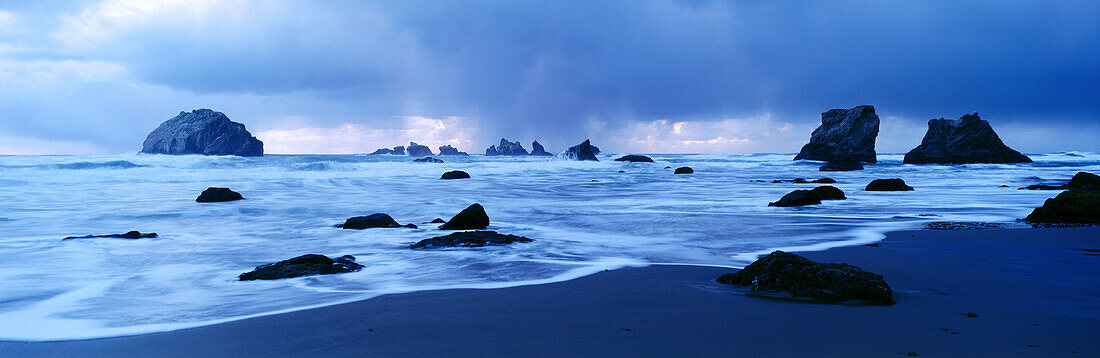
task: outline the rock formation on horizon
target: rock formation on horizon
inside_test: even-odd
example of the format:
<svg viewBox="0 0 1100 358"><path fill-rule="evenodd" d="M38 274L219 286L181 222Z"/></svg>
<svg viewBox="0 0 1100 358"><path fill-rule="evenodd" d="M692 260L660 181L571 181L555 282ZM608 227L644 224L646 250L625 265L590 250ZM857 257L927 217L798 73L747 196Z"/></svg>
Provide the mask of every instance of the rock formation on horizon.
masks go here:
<svg viewBox="0 0 1100 358"><path fill-rule="evenodd" d="M212 155L263 156L263 143L247 131L244 124L230 121L223 113L207 109L197 109L190 112L181 111L178 115L162 123L148 135L143 144L142 153L179 155L193 154Z"/></svg>
<svg viewBox="0 0 1100 358"><path fill-rule="evenodd" d="M575 146L571 147L560 155L570 159L584 161L599 161L596 156L599 152L597 148L591 144L589 139L586 139L585 141Z"/></svg>
<svg viewBox="0 0 1100 358"><path fill-rule="evenodd" d="M553 156L553 154L546 151L544 147L536 140L532 142L532 149L529 155L542 156Z"/></svg>
<svg viewBox="0 0 1100 358"><path fill-rule="evenodd" d="M528 153L518 141L514 142L508 142L505 138L501 138L499 145L493 145L486 149L485 154L487 156L513 156L528 155Z"/></svg>
<svg viewBox="0 0 1100 358"><path fill-rule="evenodd" d="M468 153L459 151L454 147L450 145L446 145L438 147L439 151L439 155L451 155L468 156Z"/></svg>
<svg viewBox="0 0 1100 358"><path fill-rule="evenodd" d="M980 119L978 113L964 115L958 119L933 119L928 121L928 130L920 145L907 153L904 158L903 163L916 164L952 164L975 163L1020 163L1033 162L1030 158L1006 146L992 128L987 121Z"/></svg>
<svg viewBox="0 0 1100 358"><path fill-rule="evenodd" d="M821 125L813 131L809 143L804 146L794 160L809 160L832 161L838 159L851 157L862 162L876 163L875 141L879 131L879 118L875 113L874 107L869 105L863 105L848 109L831 109L821 114Z"/></svg>
<svg viewBox="0 0 1100 358"><path fill-rule="evenodd" d="M429 156L433 155L433 154L429 147L419 144L415 142L410 142L408 148L406 146L407 154L411 156Z"/></svg>

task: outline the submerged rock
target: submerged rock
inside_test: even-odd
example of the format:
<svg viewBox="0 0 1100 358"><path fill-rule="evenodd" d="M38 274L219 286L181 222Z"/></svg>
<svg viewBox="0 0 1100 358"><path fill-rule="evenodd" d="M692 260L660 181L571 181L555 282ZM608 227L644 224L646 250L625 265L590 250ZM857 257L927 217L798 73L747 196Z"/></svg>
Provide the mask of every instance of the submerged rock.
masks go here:
<svg viewBox="0 0 1100 358"><path fill-rule="evenodd" d="M457 170L453 170L455 171L451 171L444 173L441 177L441 179L451 180L452 179L461 179L470 178L469 174L463 171Z"/></svg>
<svg viewBox="0 0 1100 358"><path fill-rule="evenodd" d="M826 185L824 186L819 186L809 191L815 195L821 200L845 200L846 197L841 189L831 186Z"/></svg>
<svg viewBox="0 0 1100 358"><path fill-rule="evenodd" d="M784 298L788 296L805 298L824 303L839 303L851 301L861 301L876 305L891 305L895 303L892 297L892 291L882 276L862 270L858 267L846 264L827 264L817 263L797 255L781 251L776 251L759 259L738 272L723 275L716 280L720 283L741 286L748 286L759 295L765 297Z"/></svg>
<svg viewBox="0 0 1100 358"><path fill-rule="evenodd" d="M443 160L431 157L423 157L425 158L416 159L412 160L415 162L428 163L444 163L444 161Z"/></svg>
<svg viewBox="0 0 1100 358"><path fill-rule="evenodd" d="M1033 162L1030 158L1006 146L987 122L974 113L952 120L942 118L938 119L933 119L928 122L928 130L920 145L906 154L902 163L917 164L999 163L1010 163Z"/></svg>
<svg viewBox="0 0 1100 358"><path fill-rule="evenodd" d="M222 202L240 200L245 199L242 195L228 188L216 187L209 187L201 193L199 197L195 200L198 202Z"/></svg>
<svg viewBox="0 0 1100 358"><path fill-rule="evenodd" d="M838 158L840 159L835 159L828 162L824 165L818 168L821 171L846 171L863 170L864 166L857 160L850 158Z"/></svg>
<svg viewBox="0 0 1100 358"><path fill-rule="evenodd" d="M76 236L72 236L61 239L64 240L81 239L102 238L112 238L131 239L150 238L154 238L158 237L158 233L142 233L138 231L130 231L125 233L121 234L94 235Z"/></svg>
<svg viewBox="0 0 1100 358"><path fill-rule="evenodd" d="M769 203L768 206L783 207L788 207L812 205L821 204L820 198L809 190L796 190L784 195L779 201Z"/></svg>
<svg viewBox="0 0 1100 358"><path fill-rule="evenodd" d="M536 140L532 142L532 149L530 155L541 156L553 156L553 154L546 151L544 147Z"/></svg>
<svg viewBox="0 0 1100 358"><path fill-rule="evenodd" d="M648 162L650 163L655 162L650 158L643 155L626 155L619 158L615 159L615 161L636 162Z"/></svg>
<svg viewBox="0 0 1100 358"><path fill-rule="evenodd" d="M674 170L674 174L693 174L694 172L692 168L688 167L679 167Z"/></svg>
<svg viewBox="0 0 1100 358"><path fill-rule="evenodd" d="M355 262L355 258L349 254L333 259L323 255L307 254L295 258L259 266L252 271L239 275L239 281L258 280L269 280L314 275L320 275L353 272L361 270L364 266Z"/></svg>
<svg viewBox="0 0 1100 358"><path fill-rule="evenodd" d="M505 138L501 138L500 143L497 145L491 146L486 149L485 156L513 156L528 155L528 153L518 141L514 142L508 142Z"/></svg>
<svg viewBox="0 0 1100 358"><path fill-rule="evenodd" d="M534 240L528 238L514 235L504 234L500 234L494 231L468 231L464 232L457 232L446 235L423 240L409 246L414 249L423 248L462 247L480 247L490 245L505 245L517 242L530 242Z"/></svg>
<svg viewBox="0 0 1100 358"><path fill-rule="evenodd" d="M868 184L865 189L867 191L913 191L914 189L906 184L902 179L895 178L893 179L877 179Z"/></svg>
<svg viewBox="0 0 1100 358"><path fill-rule="evenodd" d="M489 226L490 221L483 207L476 202L460 212L439 228L442 230L473 230L484 229Z"/></svg>
<svg viewBox="0 0 1100 358"><path fill-rule="evenodd" d="M585 141L575 146L571 147L561 154L563 157L580 161L599 161L596 156L599 152L597 147L591 145L590 140L586 139Z"/></svg>
<svg viewBox="0 0 1100 358"><path fill-rule="evenodd" d="M1035 223L1100 223L1100 190L1072 189L1058 194L1055 198L1047 199L1041 207L1035 209L1023 220Z"/></svg>
<svg viewBox="0 0 1100 358"><path fill-rule="evenodd" d="M410 142L408 147L406 148L408 155L413 156L429 156L433 155L433 154L429 147L419 144L415 142Z"/></svg>
<svg viewBox="0 0 1100 358"><path fill-rule="evenodd" d="M399 228L403 227L408 228L417 228L417 226L413 224L402 225L397 222L389 215L382 213L376 213L370 215L353 217L346 220L344 224L337 225L337 227L345 229L363 230L369 228Z"/></svg>
<svg viewBox="0 0 1100 358"><path fill-rule="evenodd" d="M243 124L231 121L222 113L207 109L197 109L189 113L181 111L178 115L162 123L148 135L143 144L142 153L180 155L191 154L212 155L263 156L263 143L248 132Z"/></svg>
<svg viewBox="0 0 1100 358"><path fill-rule="evenodd" d="M439 155L451 155L468 156L468 153L459 151L451 145L445 145L439 147Z"/></svg>
<svg viewBox="0 0 1100 358"><path fill-rule="evenodd" d="M832 161L839 159L848 158L863 162L876 163L875 141L879 131L879 118L875 113L873 106L864 105L848 109L832 109L821 114L821 125L813 131L809 143L802 147L795 160L809 160Z"/></svg>

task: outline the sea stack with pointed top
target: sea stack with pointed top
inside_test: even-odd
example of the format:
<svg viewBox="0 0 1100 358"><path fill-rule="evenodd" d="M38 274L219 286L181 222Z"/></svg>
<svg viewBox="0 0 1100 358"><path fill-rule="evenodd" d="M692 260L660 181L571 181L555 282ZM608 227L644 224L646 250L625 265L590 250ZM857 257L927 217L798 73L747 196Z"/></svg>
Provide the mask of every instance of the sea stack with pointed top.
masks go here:
<svg viewBox="0 0 1100 358"><path fill-rule="evenodd" d="M591 144L589 139L587 139L580 144L569 148L569 149L562 153L562 157L582 161L599 161L596 156L599 152L597 148Z"/></svg>
<svg viewBox="0 0 1100 358"><path fill-rule="evenodd" d="M143 144L142 153L180 155L194 154L213 155L263 156L263 143L248 132L244 124L231 121L222 113L207 109L198 109L190 112L181 111L178 115L164 122L149 134Z"/></svg>
<svg viewBox="0 0 1100 358"><path fill-rule="evenodd" d="M907 153L904 158L903 163L920 164L1009 163L1020 163L1033 162L1030 158L1006 146L992 128L987 121L980 119L978 113L964 115L958 119L933 119L928 122L928 130L920 145Z"/></svg>
<svg viewBox="0 0 1100 358"><path fill-rule="evenodd" d="M528 153L522 146L519 141L515 142L508 142L505 138L501 138L500 143L497 145L491 146L486 149L485 156L513 156L528 155Z"/></svg>
<svg viewBox="0 0 1100 358"><path fill-rule="evenodd" d="M821 114L821 125L813 131L809 143L802 148L794 160L809 160L832 161L846 158L850 158L863 162L876 163L875 141L879 130L880 119L875 113L874 107L869 105L863 105L848 109L831 109Z"/></svg>
<svg viewBox="0 0 1100 358"><path fill-rule="evenodd" d="M530 155L541 156L552 156L553 154L546 151L544 147L536 140L532 142L532 150L530 154Z"/></svg>

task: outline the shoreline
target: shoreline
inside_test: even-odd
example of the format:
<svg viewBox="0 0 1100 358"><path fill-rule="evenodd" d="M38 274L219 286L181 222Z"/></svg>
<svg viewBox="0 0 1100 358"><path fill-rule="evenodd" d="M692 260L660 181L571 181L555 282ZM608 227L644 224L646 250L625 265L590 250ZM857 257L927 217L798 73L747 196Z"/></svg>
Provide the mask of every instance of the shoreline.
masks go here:
<svg viewBox="0 0 1100 358"><path fill-rule="evenodd" d="M850 246L797 253L819 262L846 262L883 275L894 290L898 305L885 307L809 304L746 297L738 288L714 283L714 278L735 268L653 264L643 267L628 267L553 283L486 289L449 289L385 295L359 301L166 332L85 340L40 342L0 341L0 356L88 356L121 355L163 356L226 355L501 355L718 355L904 356L908 352L941 356L1078 355L1100 354L1100 342L1091 342L1089 332L1100 332L1100 289L1091 284L1100 278L1100 254L1082 249L1100 249L1100 227L1031 229L894 231L876 246ZM803 341L802 345L781 344L792 339ZM976 312L980 317L966 318L967 312Z"/></svg>

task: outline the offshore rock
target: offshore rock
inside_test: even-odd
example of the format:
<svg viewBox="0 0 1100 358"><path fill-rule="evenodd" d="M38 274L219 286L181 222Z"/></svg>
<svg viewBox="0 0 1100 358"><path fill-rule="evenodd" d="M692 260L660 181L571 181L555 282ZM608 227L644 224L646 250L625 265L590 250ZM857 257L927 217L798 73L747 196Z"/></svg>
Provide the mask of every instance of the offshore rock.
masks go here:
<svg viewBox="0 0 1100 358"><path fill-rule="evenodd" d="M252 271L239 275L239 281L258 280L269 280L314 275L321 275L353 272L361 270L364 266L355 262L355 258L349 254L333 259L326 256L314 254L307 254L295 258L259 266Z"/></svg>
<svg viewBox="0 0 1100 358"><path fill-rule="evenodd" d="M902 179L895 178L893 179L878 179L874 180L865 187L865 191L913 191L914 189L906 184Z"/></svg>
<svg viewBox="0 0 1100 358"><path fill-rule="evenodd" d="M395 146L390 154L399 155L406 155L406 151L404 146Z"/></svg>
<svg viewBox="0 0 1100 358"><path fill-rule="evenodd" d="M484 229L489 226L490 221L483 207L476 202L460 212L439 228L442 230L475 230Z"/></svg>
<svg viewBox="0 0 1100 358"><path fill-rule="evenodd" d="M491 245L505 245L517 242L530 242L534 240L528 238L514 235L504 234L500 234L494 231L467 231L465 232L457 232L446 235L423 240L411 245L411 249L428 248L457 247L479 247Z"/></svg>
<svg viewBox="0 0 1100 358"><path fill-rule="evenodd" d="M231 121L222 113L207 109L196 109L189 113L181 111L178 115L162 123L148 135L143 144L142 153L179 155L191 154L214 155L263 156L263 143L248 132L243 124Z"/></svg>
<svg viewBox="0 0 1100 358"><path fill-rule="evenodd" d="M409 146L406 148L408 155L413 156L429 156L433 155L433 154L429 147L415 143L416 142L410 142Z"/></svg>
<svg viewBox="0 0 1100 358"><path fill-rule="evenodd" d="M575 146L571 147L561 154L563 157L580 161L599 161L596 156L599 152L597 148L591 144L590 140L586 139L585 141Z"/></svg>
<svg viewBox="0 0 1100 358"><path fill-rule="evenodd" d="M439 155L453 155L468 156L468 153L459 151L451 145L445 145L439 147Z"/></svg>
<svg viewBox="0 0 1100 358"><path fill-rule="evenodd" d="M508 142L505 138L501 138L500 142L498 145L487 147L485 154L487 156L513 156L528 155L528 152L521 146L520 142Z"/></svg>
<svg viewBox="0 0 1100 358"><path fill-rule="evenodd" d="M829 161L818 169L821 171L849 171L860 170L864 169L863 165L859 161L852 158L840 158Z"/></svg>
<svg viewBox="0 0 1100 358"><path fill-rule="evenodd" d="M418 228L413 224L402 225L398 223L389 215L382 213L376 213L371 215L354 217L347 219L344 224L337 225L337 227L345 229L363 230L369 228L399 228L403 227L410 228Z"/></svg>
<svg viewBox="0 0 1100 358"><path fill-rule="evenodd" d="M546 151L544 147L536 140L532 142L532 150L530 154L530 155L541 156L552 156L553 154Z"/></svg>
<svg viewBox="0 0 1100 358"><path fill-rule="evenodd" d="M846 200L846 197L841 189L831 186L826 185L822 186L819 186L809 191L816 196L821 200Z"/></svg>
<svg viewBox="0 0 1100 358"><path fill-rule="evenodd" d="M374 155L393 154L394 154L394 150L387 148L381 148L369 154Z"/></svg>
<svg viewBox="0 0 1100 358"><path fill-rule="evenodd" d="M1035 223L1077 223L1100 224L1100 190L1072 189L1058 194L1055 198L1047 199L1042 206L1033 210L1024 220Z"/></svg>
<svg viewBox="0 0 1100 358"><path fill-rule="evenodd" d="M1100 190L1100 176L1086 172L1079 172L1068 182L1067 187L1070 189L1095 190Z"/></svg>
<svg viewBox="0 0 1100 358"><path fill-rule="evenodd" d="M679 167L674 170L674 174L693 174L694 172L693 168L687 167Z"/></svg>
<svg viewBox="0 0 1100 358"><path fill-rule="evenodd" d="M449 180L454 179L463 179L470 178L469 174L463 171L457 170L453 170L455 171L451 171L444 173L441 177L441 179Z"/></svg>
<svg viewBox="0 0 1100 358"><path fill-rule="evenodd" d="M655 162L650 158L643 155L626 155L619 158L615 159L615 161L636 162L648 162L650 163Z"/></svg>
<svg viewBox="0 0 1100 358"><path fill-rule="evenodd" d="M809 190L796 190L784 195L779 201L769 203L768 206L783 207L788 207L812 205L821 204L820 198Z"/></svg>
<svg viewBox="0 0 1100 358"><path fill-rule="evenodd" d="M64 240L81 239L102 238L112 238L131 239L150 238L154 238L158 237L158 233L142 233L138 231L130 231L125 233L121 234L94 235L76 236L72 236L61 239Z"/></svg>
<svg viewBox="0 0 1100 358"><path fill-rule="evenodd" d="M214 187L209 187L201 193L195 202L202 202L206 203L211 202L222 202L240 200L245 199L242 195L228 188Z"/></svg>
<svg viewBox="0 0 1100 358"><path fill-rule="evenodd" d="M874 106L864 105L848 109L832 109L821 114L821 125L813 131L809 143L804 146L794 160L809 160L832 161L839 159L849 158L862 162L876 163L875 141L879 131L879 118L875 113Z"/></svg>
<svg viewBox="0 0 1100 358"><path fill-rule="evenodd" d="M720 283L741 286L750 286L752 290L760 296L778 298L796 297L807 298L815 302L828 303L839 303L851 301L859 301L877 305L891 305L895 303L892 297L892 291L882 276L862 270L858 267L846 264L827 264L817 263L797 255L781 251L776 251L747 266L738 272L723 275L716 280Z"/></svg>
<svg viewBox="0 0 1100 358"><path fill-rule="evenodd" d="M443 160L431 157L425 157L423 158L416 159L412 160L415 162L428 163L444 163L444 161Z"/></svg>
<svg viewBox="0 0 1100 358"><path fill-rule="evenodd" d="M920 145L906 154L902 163L919 164L1012 163L1033 162L1030 158L1012 149L1005 145L987 122L974 113L963 116L955 120L943 119L933 119L928 122L928 130Z"/></svg>

